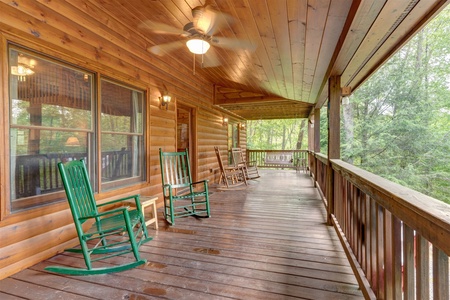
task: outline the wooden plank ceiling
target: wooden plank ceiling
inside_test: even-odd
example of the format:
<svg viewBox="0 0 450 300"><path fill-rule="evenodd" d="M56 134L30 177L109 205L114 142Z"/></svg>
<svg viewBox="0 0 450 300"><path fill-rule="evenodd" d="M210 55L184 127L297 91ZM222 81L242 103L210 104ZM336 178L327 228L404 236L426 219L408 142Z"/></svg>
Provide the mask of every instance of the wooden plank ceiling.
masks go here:
<svg viewBox="0 0 450 300"><path fill-rule="evenodd" d="M436 0L268 0L128 0L90 1L92 5L96 5L130 30L129 40L136 34L145 39L150 60L159 60L172 66L175 61L180 68L189 68L199 76L206 78L215 88L215 104L220 107L248 120L283 118L307 118L314 107L320 107L327 99L327 80L330 75L341 75L341 85L355 89L391 55L448 2ZM217 25L212 31L212 46L204 56L191 54L184 43L188 38L182 29L186 24L193 21L192 8L203 6L201 13L205 12L206 5L221 13L195 18L209 24L196 26L203 28L213 25ZM230 43L228 39L239 39Z"/></svg>

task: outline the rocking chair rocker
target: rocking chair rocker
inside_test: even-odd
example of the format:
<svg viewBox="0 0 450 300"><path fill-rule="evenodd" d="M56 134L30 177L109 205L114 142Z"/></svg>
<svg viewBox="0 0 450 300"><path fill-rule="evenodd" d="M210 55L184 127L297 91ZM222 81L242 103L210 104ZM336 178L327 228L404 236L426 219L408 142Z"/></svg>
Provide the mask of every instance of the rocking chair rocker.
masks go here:
<svg viewBox="0 0 450 300"><path fill-rule="evenodd" d="M66 163L58 163L58 166L69 204L80 244L80 248L72 248L65 251L83 253L86 268L82 268L58 266L51 266L44 268L52 272L70 275L93 275L124 271L146 263L146 259L140 259L138 248L143 244L153 239L148 234L138 195L130 196L100 204L96 203L84 160L77 160ZM104 261L110 258L131 253L135 256L133 262L107 267L93 267L93 263L97 261ZM135 201L136 208L131 209L128 201ZM106 209L108 205L115 205L113 209ZM90 228L85 225L93 223ZM104 208L99 212L100 207Z"/></svg>
<svg viewBox="0 0 450 300"><path fill-rule="evenodd" d="M194 216L200 218L210 218L210 213L208 184L208 180L204 180L196 182L192 181L189 158L187 150L179 152L164 152L159 148L162 183L162 187L164 199L164 216L167 222L171 225L175 225L175 218L190 216Z"/></svg>
<svg viewBox="0 0 450 300"><path fill-rule="evenodd" d="M232 189L240 186L244 184L248 186L245 171L243 166L227 166L229 167L224 166L219 149L220 148L216 146L214 147L220 170L220 174L219 183L223 186L219 188L228 189Z"/></svg>
<svg viewBox="0 0 450 300"><path fill-rule="evenodd" d="M256 161L246 161L245 153L243 152L241 148L232 148L232 156L233 162L236 167L238 166L242 166L245 172L247 180L256 179L260 177Z"/></svg>

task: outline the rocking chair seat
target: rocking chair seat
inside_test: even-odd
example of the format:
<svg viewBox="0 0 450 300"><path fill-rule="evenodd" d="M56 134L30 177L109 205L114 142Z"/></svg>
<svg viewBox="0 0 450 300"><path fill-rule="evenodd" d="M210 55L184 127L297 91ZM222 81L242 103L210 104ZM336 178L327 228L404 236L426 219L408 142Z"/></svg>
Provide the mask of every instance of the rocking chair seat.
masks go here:
<svg viewBox="0 0 450 300"><path fill-rule="evenodd" d="M223 163L220 152L219 147L216 146L214 147L219 166L220 170L220 176L219 181L222 185L219 189L234 189L245 184L248 185L245 171L243 166L230 166L226 167Z"/></svg>
<svg viewBox="0 0 450 300"><path fill-rule="evenodd" d="M53 272L71 275L92 275L123 271L133 268L146 263L146 259L140 259L138 248L143 244L153 239L148 234L138 195L121 198L100 204L96 203L84 160L59 163L58 166L69 204L80 244L78 248L65 249L67 251L83 254L86 268L58 266L49 266L44 269ZM94 267L93 263L99 261L106 262L109 258L132 253L135 261L109 267ZM129 200L134 200L136 208L130 209ZM86 222L93 223L90 227L85 226ZM103 208L102 212L97 208Z"/></svg>
<svg viewBox="0 0 450 300"><path fill-rule="evenodd" d="M241 148L232 148L232 156L233 162L235 166L240 166L244 169L246 176L248 180L256 179L260 177L256 161L247 161L244 153Z"/></svg>
<svg viewBox="0 0 450 300"><path fill-rule="evenodd" d="M175 219L180 217L193 216L199 218L210 218L208 180L204 180L193 182L191 177L190 164L188 150L176 152L164 152L159 148L162 183L162 187L164 199L164 216L166 221L171 225L175 225Z"/></svg>

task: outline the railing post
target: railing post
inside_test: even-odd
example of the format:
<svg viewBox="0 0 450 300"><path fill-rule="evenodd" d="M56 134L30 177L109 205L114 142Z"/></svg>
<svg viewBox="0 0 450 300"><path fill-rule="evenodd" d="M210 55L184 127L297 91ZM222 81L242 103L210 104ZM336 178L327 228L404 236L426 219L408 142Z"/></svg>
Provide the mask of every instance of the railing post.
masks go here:
<svg viewBox="0 0 450 300"><path fill-rule="evenodd" d="M334 184L333 171L330 159L340 159L340 99L341 95L340 76L334 76L329 78L328 91L329 100L328 103L328 153L327 180L327 201L328 205L327 218L327 224L332 226L332 215L334 212Z"/></svg>

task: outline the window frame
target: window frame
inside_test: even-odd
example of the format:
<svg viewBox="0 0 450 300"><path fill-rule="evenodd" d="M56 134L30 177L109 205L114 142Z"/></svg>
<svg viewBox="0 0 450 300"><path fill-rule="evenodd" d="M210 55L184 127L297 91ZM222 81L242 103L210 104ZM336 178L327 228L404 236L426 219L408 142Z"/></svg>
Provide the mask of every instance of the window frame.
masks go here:
<svg viewBox="0 0 450 300"><path fill-rule="evenodd" d="M53 54L48 54L42 51L33 50L34 47L27 47L22 44L17 43L8 39L0 49L4 49L6 60L2 67L6 76L5 87L5 96L4 107L7 114L4 119L4 123L5 144L2 150L6 161L3 166L3 170L8 170L2 180L6 187L9 187L2 192L2 200L0 204L0 220L8 216L13 216L26 211L39 211L48 207L64 207L65 194L63 189L57 191L25 198L17 198L16 201L28 201L26 207L20 207L20 209L14 209L12 202L12 193L10 190L12 182L12 173L9 172L13 166L10 161L12 153L10 148L11 144L9 137L12 128L19 128L23 126L19 125L13 125L11 115L12 111L11 102L11 93L10 86L11 82L10 65L10 53L11 49L20 52L24 52L34 56L62 66L64 68L68 68L91 74L91 106L92 122L90 130L84 130L88 134L92 134L92 145L89 151L89 173L93 182L93 188L100 193L102 192L101 181L101 163L98 157L101 157L101 138L102 132L100 126L101 110L100 85L100 81L104 79L126 87L142 94L142 132L140 135L142 140L141 145L142 153L140 163L140 172L142 175L137 178L127 179L128 183L120 186L115 189L108 189L108 192L113 191L117 193L125 188L129 189L130 185L139 185L143 186L148 184L148 171L146 154L148 150L147 138L148 132L147 126L148 118L148 111L147 106L148 102L149 90L143 83L129 84L122 80L109 77L107 74L101 74L95 71L82 68L77 63L71 62L69 58L62 59ZM49 128L54 131L58 131L62 128ZM47 130L48 128L42 128L39 130Z"/></svg>

